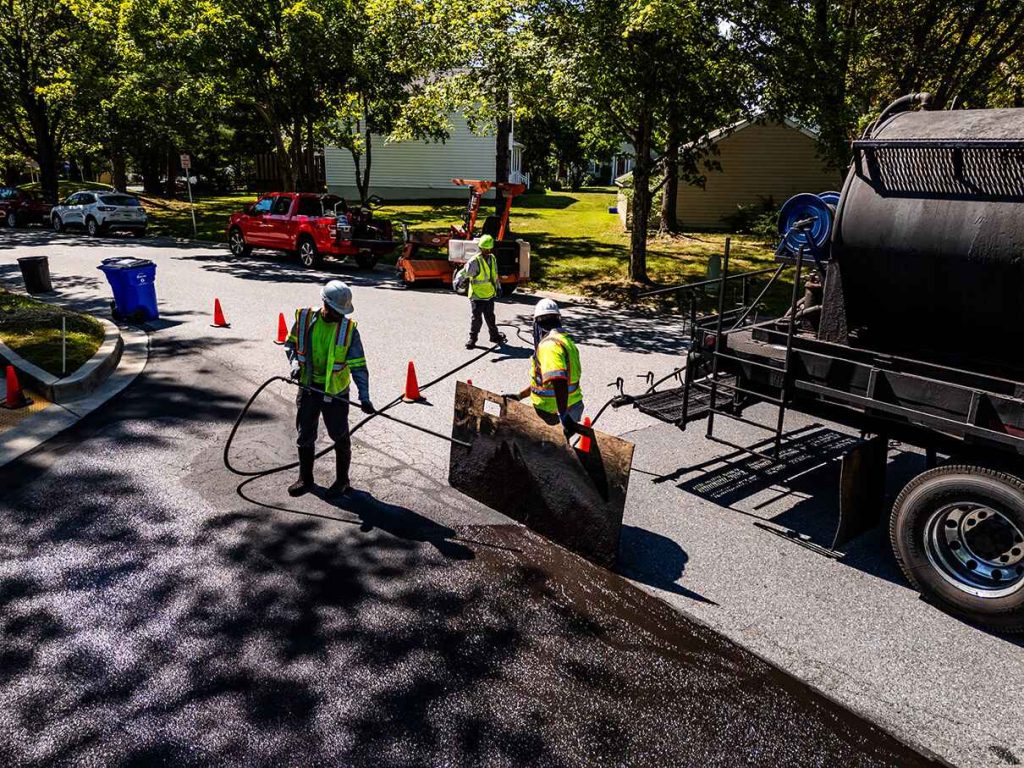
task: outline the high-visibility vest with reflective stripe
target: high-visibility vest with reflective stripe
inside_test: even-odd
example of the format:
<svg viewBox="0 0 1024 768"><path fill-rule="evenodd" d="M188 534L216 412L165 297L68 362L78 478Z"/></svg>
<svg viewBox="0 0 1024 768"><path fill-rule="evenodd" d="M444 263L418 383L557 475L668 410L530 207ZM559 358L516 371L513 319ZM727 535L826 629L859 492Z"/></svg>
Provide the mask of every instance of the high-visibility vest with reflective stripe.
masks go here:
<svg viewBox="0 0 1024 768"><path fill-rule="evenodd" d="M356 327L356 322L344 316L338 326L327 351L326 377L324 390L329 396L343 391L349 387L351 379L350 368L365 364L365 360L347 360L348 353ZM294 327L286 342L294 348L296 360L300 363L300 381L307 386L313 386L312 353L313 325L317 322L323 322L319 309L304 308L296 310Z"/></svg>
<svg viewBox="0 0 1024 768"><path fill-rule="evenodd" d="M532 364L531 379L531 403L540 411L557 414L558 410L553 387L551 383L552 379L566 379L568 386L568 403L570 407L582 401L584 397L580 386L581 368L578 348L572 339L562 331L554 329L538 344L537 349L531 360Z"/></svg>
<svg viewBox="0 0 1024 768"><path fill-rule="evenodd" d="M498 276L496 260L492 252L488 257L481 253L474 257L478 260L479 268L476 276L470 277L469 299L484 300L494 298L497 292Z"/></svg>

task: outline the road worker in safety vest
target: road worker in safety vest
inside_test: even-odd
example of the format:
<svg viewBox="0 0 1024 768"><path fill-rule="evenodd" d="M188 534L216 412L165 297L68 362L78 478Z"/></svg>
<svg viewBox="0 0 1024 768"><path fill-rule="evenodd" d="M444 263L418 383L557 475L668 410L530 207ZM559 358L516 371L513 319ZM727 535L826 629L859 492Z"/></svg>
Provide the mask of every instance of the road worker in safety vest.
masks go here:
<svg viewBox="0 0 1024 768"><path fill-rule="evenodd" d="M535 352L531 360L531 385L520 392L504 395L513 399L520 400L528 397L540 417L549 423L560 422L567 439L577 432L577 425L581 421L584 409L583 395L580 384L581 370L579 351L575 343L562 326L560 311L556 302L550 299L542 299L535 305L533 335Z"/></svg>
<svg viewBox="0 0 1024 768"><path fill-rule="evenodd" d="M296 309L294 323L285 343L285 350L291 366L291 377L299 382L296 422L299 463L299 478L287 489L291 496L302 496L314 487L313 469L319 421L322 415L328 434L335 444L336 480L329 490L332 495L342 495L350 489L349 474L351 459L351 441L348 428L350 382L354 380L358 390L361 410L369 415L375 412L369 393L369 377L362 343L355 321L348 317L353 311L352 291L344 282L332 280L321 289L322 307Z"/></svg>
<svg viewBox="0 0 1024 768"><path fill-rule="evenodd" d="M498 330L495 318L495 300L500 290L500 283L497 262L494 253L495 241L492 235L484 235L479 242L480 252L469 260L455 280L468 282L468 292L471 308L471 320L469 336L465 346L469 349L475 347L483 322L487 323L489 339L492 344L504 343L505 338Z"/></svg>

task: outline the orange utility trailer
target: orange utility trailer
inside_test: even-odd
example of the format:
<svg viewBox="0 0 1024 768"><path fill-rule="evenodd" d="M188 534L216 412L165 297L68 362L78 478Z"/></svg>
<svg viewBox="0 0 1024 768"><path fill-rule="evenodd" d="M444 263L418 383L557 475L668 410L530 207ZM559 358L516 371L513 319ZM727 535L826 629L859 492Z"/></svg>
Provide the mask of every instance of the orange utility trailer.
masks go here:
<svg viewBox="0 0 1024 768"><path fill-rule="evenodd" d="M501 216L487 216L481 228L480 235L491 234L496 240L495 254L503 294L507 295L529 279L529 244L524 241L506 238L510 211L513 198L525 192L525 185L490 181L453 179L453 184L470 188L470 195L461 225L452 224L447 233L410 232L405 228L402 253L396 264L398 276L406 286L428 281L451 284L454 272L479 251L474 233L483 196L492 189L500 190L506 202Z"/></svg>

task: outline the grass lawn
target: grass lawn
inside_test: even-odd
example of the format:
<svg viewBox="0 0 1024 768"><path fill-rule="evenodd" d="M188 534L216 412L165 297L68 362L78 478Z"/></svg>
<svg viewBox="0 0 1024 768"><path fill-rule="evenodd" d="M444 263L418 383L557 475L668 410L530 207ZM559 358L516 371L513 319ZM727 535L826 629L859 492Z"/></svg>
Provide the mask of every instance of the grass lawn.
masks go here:
<svg viewBox="0 0 1024 768"><path fill-rule="evenodd" d="M72 373L92 357L104 339L103 326L90 316L73 312L8 291L0 288L0 340L22 357L56 376L61 376L61 317L65 318L67 333L67 374Z"/></svg>

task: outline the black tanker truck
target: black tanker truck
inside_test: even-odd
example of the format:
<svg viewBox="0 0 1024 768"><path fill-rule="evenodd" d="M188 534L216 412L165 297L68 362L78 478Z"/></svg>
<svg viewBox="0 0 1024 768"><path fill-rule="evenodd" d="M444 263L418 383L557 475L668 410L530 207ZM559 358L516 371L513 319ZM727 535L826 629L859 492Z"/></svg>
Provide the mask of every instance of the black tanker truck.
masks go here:
<svg viewBox="0 0 1024 768"><path fill-rule="evenodd" d="M705 422L708 438L764 459L777 461L787 439L783 432L785 411L791 409L859 429L862 438L842 459L838 525L833 550L876 523L883 511L889 440L923 448L927 468L900 491L888 517L892 549L905 576L930 602L981 626L1001 632L1024 632L1024 109L929 110L929 94L911 94L892 103L852 146L853 158L841 194L797 195L781 209L778 263L768 287L785 273L794 276L788 310L770 320L756 320L760 298L733 306L726 301L727 285L753 274L729 275L727 249L717 287L717 309L702 315L691 308L689 351L674 384L617 400L683 429L697 420ZM715 417L733 419L771 431L764 448L735 445L715 434ZM700 293L691 285L661 290Z"/></svg>

